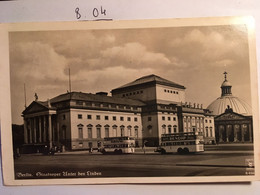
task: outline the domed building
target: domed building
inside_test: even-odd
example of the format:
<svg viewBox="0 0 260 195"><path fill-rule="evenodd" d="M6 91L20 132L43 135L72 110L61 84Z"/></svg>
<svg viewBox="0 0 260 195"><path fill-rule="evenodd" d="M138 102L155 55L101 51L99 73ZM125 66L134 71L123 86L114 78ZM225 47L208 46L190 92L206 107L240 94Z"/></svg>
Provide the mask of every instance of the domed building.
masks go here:
<svg viewBox="0 0 260 195"><path fill-rule="evenodd" d="M215 114L215 130L216 142L218 143L237 142L241 143L248 142L252 142L253 138L252 121L252 110L250 106L244 101L237 97L233 96L231 91L232 85L227 79L227 72L224 72L225 77L223 82L221 86L221 96L212 102L207 108L207 109L211 111L214 116Z"/></svg>
<svg viewBox="0 0 260 195"><path fill-rule="evenodd" d="M252 115L251 108L246 102L239 98L232 95L231 89L232 87L231 83L227 80L227 74L228 73L224 72L225 76L225 80L223 82L221 86L221 92L222 90L221 96L212 102L207 108L208 109L213 112L211 113L217 116L221 114L225 112L225 111L228 106L233 109L233 112L247 116L248 116Z"/></svg>

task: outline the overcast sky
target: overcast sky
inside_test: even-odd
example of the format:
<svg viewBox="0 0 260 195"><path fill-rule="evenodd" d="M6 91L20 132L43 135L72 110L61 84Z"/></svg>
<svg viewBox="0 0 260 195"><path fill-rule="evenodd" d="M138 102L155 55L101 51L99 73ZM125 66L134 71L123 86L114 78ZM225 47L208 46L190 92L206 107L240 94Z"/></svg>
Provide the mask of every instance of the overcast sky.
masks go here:
<svg viewBox="0 0 260 195"><path fill-rule="evenodd" d="M68 87L68 69L70 65L72 85L72 91L80 91L90 93L102 91L109 92L113 89L146 75L155 74L164 78L180 84L186 86L186 101L194 103L202 103L205 108L221 94L220 87L224 79L223 71L228 71L228 79L233 86L232 91L234 95L240 97L251 105L250 96L249 57L247 34L246 26L211 26L207 27L185 27L117 30L60 31L24 32L16 32L10 33L10 54L12 113L13 123L23 124L21 114L24 108L24 83L26 84L27 106L34 100L34 92L38 94L39 100L45 101L67 91Z"/></svg>

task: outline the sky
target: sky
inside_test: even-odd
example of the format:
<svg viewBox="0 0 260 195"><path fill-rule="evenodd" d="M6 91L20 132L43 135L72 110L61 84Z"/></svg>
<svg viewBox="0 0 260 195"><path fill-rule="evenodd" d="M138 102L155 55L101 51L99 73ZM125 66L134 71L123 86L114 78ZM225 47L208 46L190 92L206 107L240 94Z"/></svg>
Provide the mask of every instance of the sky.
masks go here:
<svg viewBox="0 0 260 195"><path fill-rule="evenodd" d="M227 79L232 85L232 94L251 104L249 57L247 31L246 27L242 25L235 26L208 26L155 28L88 30L11 32L9 35L11 91L12 120L13 124L22 124L24 119L20 116L25 106L24 89L24 83L26 87L26 101L27 107L33 100L36 92L41 102L67 92L69 88L69 67L71 76L72 91L79 91L89 93L94 93L102 91L109 92L113 89L123 85L143 76L154 74L182 85L186 87L186 102L203 104L204 108L221 95L220 87L224 79L223 71L228 71Z"/></svg>

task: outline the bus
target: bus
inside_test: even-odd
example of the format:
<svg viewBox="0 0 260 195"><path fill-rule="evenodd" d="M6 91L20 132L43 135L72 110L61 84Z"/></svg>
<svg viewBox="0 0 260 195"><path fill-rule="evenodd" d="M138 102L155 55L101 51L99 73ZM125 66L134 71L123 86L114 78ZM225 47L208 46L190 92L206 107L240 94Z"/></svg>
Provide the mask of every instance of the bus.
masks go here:
<svg viewBox="0 0 260 195"><path fill-rule="evenodd" d="M103 148L100 150L102 154L112 153L119 154L123 154L123 153L127 154L134 153L135 151L135 139L134 137L124 136L122 137L105 137L104 140Z"/></svg>
<svg viewBox="0 0 260 195"><path fill-rule="evenodd" d="M183 132L183 133L163 134L162 134L160 147L158 147L156 151L161 153L162 154L169 153L173 153L186 154L190 152L203 152L204 150L204 140L202 132Z"/></svg>

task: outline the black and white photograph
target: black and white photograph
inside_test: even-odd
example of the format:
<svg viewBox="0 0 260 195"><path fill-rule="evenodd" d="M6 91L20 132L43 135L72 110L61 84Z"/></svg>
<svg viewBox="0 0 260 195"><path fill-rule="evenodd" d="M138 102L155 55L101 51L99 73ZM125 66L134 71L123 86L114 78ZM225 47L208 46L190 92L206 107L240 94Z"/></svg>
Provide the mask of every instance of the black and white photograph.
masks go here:
<svg viewBox="0 0 260 195"><path fill-rule="evenodd" d="M188 181L219 181L250 181L258 176L255 170L257 154L255 144L257 136L256 132L258 112L256 75L255 50L249 22L221 18L223 19L210 19L170 20L145 21L139 22L120 22L124 25L114 25L113 21L105 22L97 27L92 22L83 22L78 26L67 23L47 23L46 28L37 23L23 29L11 27L8 33L10 84L11 120L10 128L11 138L2 135L1 139L10 139L10 176L14 182L20 183L43 181L50 183L57 181L77 182L82 183L143 183L149 183L149 178L154 183Z"/></svg>

